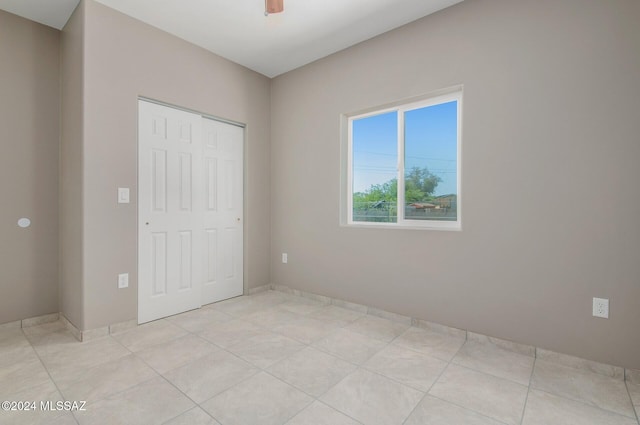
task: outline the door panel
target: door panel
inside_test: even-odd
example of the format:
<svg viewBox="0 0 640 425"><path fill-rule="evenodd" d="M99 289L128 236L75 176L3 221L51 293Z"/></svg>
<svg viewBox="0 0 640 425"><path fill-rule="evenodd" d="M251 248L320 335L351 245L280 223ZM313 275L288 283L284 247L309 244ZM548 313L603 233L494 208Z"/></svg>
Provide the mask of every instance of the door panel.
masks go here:
<svg viewBox="0 0 640 425"><path fill-rule="evenodd" d="M179 233L180 241L180 262L179 285L179 290L187 290L192 288L192 248L193 250L192 241L192 231L184 231Z"/></svg>
<svg viewBox="0 0 640 425"><path fill-rule="evenodd" d="M138 322L142 323L197 308L201 306L202 258L202 237L204 226L202 214L198 212L204 208L202 189L202 168L201 164L202 150L202 116L144 101L139 101L139 180L138 184L139 232L139 307Z"/></svg>
<svg viewBox="0 0 640 425"><path fill-rule="evenodd" d="M207 271L206 279L205 280L206 284L215 284L217 279L217 260L218 256L217 251L218 246L217 229L206 229L207 245L207 249L205 262Z"/></svg>
<svg viewBox="0 0 640 425"><path fill-rule="evenodd" d="M192 211L192 183L191 179L192 175L192 156L188 153L180 153L179 162L179 176L180 180L179 185L180 189L179 194L180 202L179 207L181 211Z"/></svg>
<svg viewBox="0 0 640 425"><path fill-rule="evenodd" d="M166 274L167 266L167 254L166 250L167 234L163 232L152 233L152 262L151 267L153 275L152 276L152 296L157 296L166 294L167 290L167 278Z"/></svg>
<svg viewBox="0 0 640 425"><path fill-rule="evenodd" d="M206 182L205 195L207 199L204 214L204 221L207 237L207 251L205 258L207 273L202 289L203 295L203 305L243 294L243 166L244 130L236 126L208 119L203 119L205 178Z"/></svg>
<svg viewBox="0 0 640 425"><path fill-rule="evenodd" d="M207 206L207 210L214 213L217 209L217 165L217 158L205 158L205 172L207 180L206 185Z"/></svg>

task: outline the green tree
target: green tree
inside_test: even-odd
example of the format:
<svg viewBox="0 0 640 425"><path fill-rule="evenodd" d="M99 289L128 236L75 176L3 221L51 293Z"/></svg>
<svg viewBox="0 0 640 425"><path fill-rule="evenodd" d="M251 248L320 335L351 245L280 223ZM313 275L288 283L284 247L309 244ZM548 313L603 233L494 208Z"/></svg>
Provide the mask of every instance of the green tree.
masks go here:
<svg viewBox="0 0 640 425"><path fill-rule="evenodd" d="M405 199L408 203L429 201L434 198L432 196L441 178L433 174L426 168L413 167L405 174ZM363 192L358 192L353 195L354 204L367 205L381 201L394 203L397 199L397 179L394 178L384 183L372 185L369 189Z"/></svg>
<svg viewBox="0 0 640 425"><path fill-rule="evenodd" d="M353 195L354 203L373 203L381 201L386 202L395 202L397 199L397 179L394 178L384 183L373 185L365 192L358 192Z"/></svg>
<svg viewBox="0 0 640 425"><path fill-rule="evenodd" d="M405 202L421 202L433 199L432 196L438 184L442 181L441 178L433 174L426 168L412 167L405 175Z"/></svg>

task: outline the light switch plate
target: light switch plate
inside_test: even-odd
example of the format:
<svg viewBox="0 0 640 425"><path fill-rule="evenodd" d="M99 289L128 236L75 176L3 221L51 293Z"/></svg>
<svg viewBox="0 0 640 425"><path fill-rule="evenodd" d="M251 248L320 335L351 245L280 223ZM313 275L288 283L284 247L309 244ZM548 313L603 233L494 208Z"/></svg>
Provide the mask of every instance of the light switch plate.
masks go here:
<svg viewBox="0 0 640 425"><path fill-rule="evenodd" d="M118 288L120 289L127 288L129 285L129 277L128 273L118 274Z"/></svg>
<svg viewBox="0 0 640 425"><path fill-rule="evenodd" d="M130 202L130 192L129 188L118 188L118 203L127 204Z"/></svg>

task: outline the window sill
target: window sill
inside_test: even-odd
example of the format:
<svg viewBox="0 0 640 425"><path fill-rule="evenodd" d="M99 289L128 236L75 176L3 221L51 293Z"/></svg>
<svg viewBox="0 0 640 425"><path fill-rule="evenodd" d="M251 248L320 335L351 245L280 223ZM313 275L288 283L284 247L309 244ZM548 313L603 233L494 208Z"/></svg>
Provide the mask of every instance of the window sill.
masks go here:
<svg viewBox="0 0 640 425"><path fill-rule="evenodd" d="M355 222L351 223L341 223L339 227L350 228L375 229L385 229L408 230L421 230L444 231L463 231L460 222L448 222L447 225L442 225L442 223L436 224L431 223L422 225L390 223L383 223L373 222L369 223L363 222Z"/></svg>

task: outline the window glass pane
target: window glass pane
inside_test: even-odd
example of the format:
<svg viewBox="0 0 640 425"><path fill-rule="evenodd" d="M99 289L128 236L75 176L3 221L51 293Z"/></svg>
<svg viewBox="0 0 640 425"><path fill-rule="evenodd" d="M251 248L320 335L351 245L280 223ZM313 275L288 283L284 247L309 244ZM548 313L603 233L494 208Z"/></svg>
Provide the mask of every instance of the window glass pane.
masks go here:
<svg viewBox="0 0 640 425"><path fill-rule="evenodd" d="M414 220L430 220L457 221L457 100L405 112L405 219Z"/></svg>
<svg viewBox="0 0 640 425"><path fill-rule="evenodd" d="M353 222L397 222L397 111L352 120L352 149L353 161L352 165L353 187Z"/></svg>

